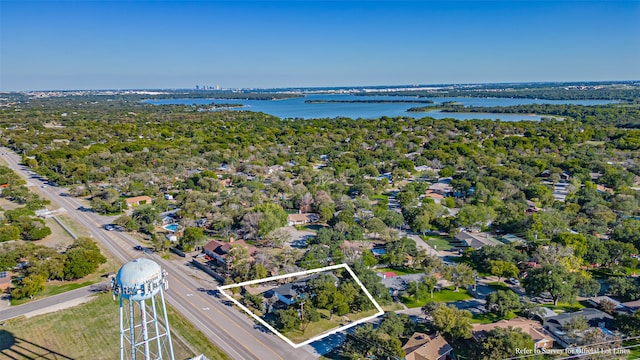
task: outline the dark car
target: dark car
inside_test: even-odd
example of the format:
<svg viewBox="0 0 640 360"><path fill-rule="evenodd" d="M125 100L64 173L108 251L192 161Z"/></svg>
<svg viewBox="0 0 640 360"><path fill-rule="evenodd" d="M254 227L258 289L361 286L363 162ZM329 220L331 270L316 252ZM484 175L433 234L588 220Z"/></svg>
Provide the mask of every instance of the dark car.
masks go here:
<svg viewBox="0 0 640 360"><path fill-rule="evenodd" d="M135 248L133 249L140 251L142 251L144 249L141 245L137 245L133 247Z"/></svg>

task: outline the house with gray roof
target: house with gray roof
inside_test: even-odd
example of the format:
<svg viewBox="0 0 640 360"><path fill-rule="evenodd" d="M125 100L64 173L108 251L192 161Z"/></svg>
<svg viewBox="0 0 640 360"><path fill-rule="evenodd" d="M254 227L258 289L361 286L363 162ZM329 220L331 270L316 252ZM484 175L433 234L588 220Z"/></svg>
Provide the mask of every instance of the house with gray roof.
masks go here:
<svg viewBox="0 0 640 360"><path fill-rule="evenodd" d="M474 232L462 231L454 237L465 245L464 246L470 247L477 250L484 246L494 246L502 244L502 243L489 234L485 232Z"/></svg>

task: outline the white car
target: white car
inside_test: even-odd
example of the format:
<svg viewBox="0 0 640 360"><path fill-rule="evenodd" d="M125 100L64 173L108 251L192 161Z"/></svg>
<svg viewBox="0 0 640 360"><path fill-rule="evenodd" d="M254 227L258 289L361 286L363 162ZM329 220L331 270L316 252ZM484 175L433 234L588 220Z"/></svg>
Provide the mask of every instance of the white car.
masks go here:
<svg viewBox="0 0 640 360"><path fill-rule="evenodd" d="M511 278L507 280L507 283L514 285L515 285L519 286L520 284L519 280L515 278Z"/></svg>

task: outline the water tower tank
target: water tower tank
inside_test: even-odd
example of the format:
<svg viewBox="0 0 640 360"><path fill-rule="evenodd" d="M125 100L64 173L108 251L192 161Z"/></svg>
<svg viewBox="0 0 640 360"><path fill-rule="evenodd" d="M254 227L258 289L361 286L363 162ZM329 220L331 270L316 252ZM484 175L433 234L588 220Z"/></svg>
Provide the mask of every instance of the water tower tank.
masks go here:
<svg viewBox="0 0 640 360"><path fill-rule="evenodd" d="M120 295L130 300L135 301L145 300L154 296L165 284L161 267L155 262L146 258L138 258L127 263L120 268L115 281L120 289Z"/></svg>

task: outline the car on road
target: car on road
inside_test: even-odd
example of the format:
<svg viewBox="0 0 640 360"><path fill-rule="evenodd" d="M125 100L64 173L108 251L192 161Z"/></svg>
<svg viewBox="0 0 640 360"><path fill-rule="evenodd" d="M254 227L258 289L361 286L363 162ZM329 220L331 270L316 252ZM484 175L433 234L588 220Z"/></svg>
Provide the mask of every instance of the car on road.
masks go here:
<svg viewBox="0 0 640 360"><path fill-rule="evenodd" d="M135 247L134 245L134 250L136 250L141 251L145 249L140 245L136 245Z"/></svg>
<svg viewBox="0 0 640 360"><path fill-rule="evenodd" d="M511 278L506 281L506 282L510 284L519 286L520 284L519 280L515 278Z"/></svg>
<svg viewBox="0 0 640 360"><path fill-rule="evenodd" d="M112 231L116 229L115 225L113 224L108 224L104 225L105 230L110 231Z"/></svg>

